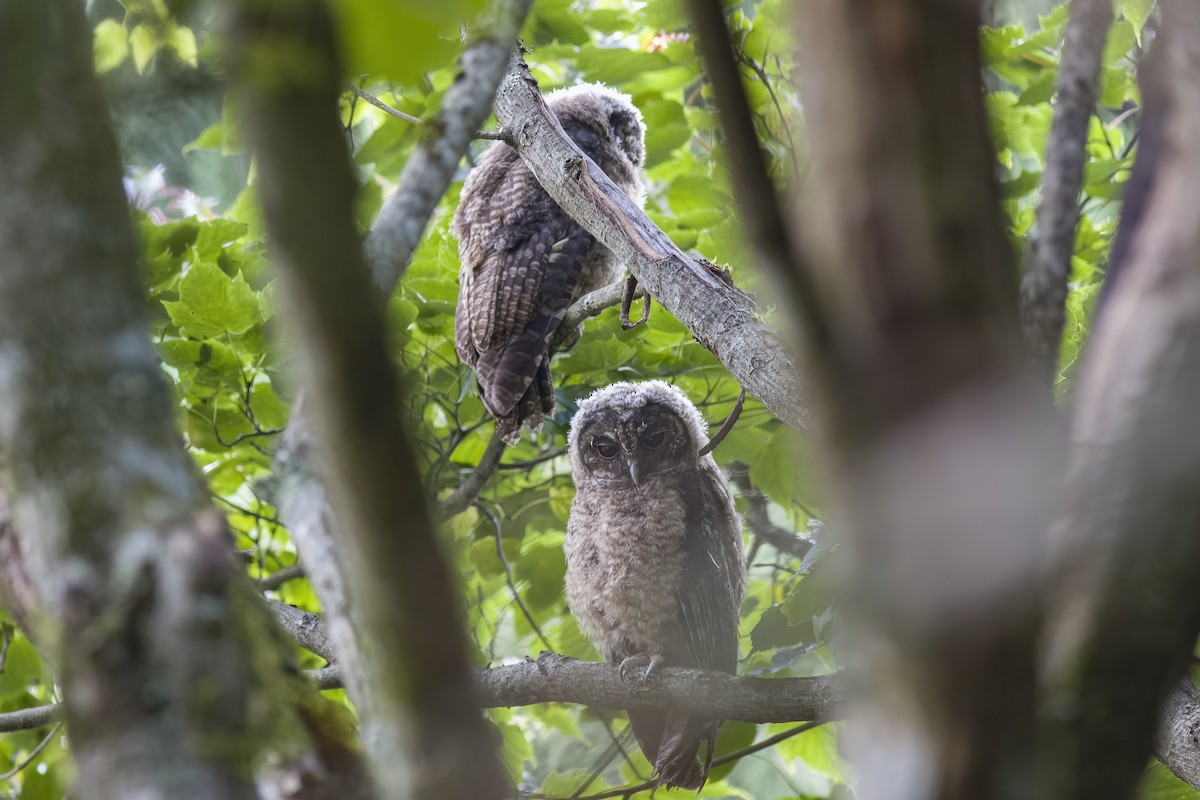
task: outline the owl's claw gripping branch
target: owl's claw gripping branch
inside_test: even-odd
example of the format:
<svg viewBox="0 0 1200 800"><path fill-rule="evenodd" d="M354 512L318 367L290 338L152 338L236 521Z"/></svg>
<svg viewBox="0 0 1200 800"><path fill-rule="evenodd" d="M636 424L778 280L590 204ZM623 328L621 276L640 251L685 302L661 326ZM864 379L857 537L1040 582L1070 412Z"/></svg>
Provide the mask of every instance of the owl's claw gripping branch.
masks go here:
<svg viewBox="0 0 1200 800"><path fill-rule="evenodd" d="M644 682L649 679L654 672L663 662L663 654L654 654L640 653L625 658L620 662L619 669L622 679L629 680L637 670L645 668L640 680Z"/></svg>
<svg viewBox="0 0 1200 800"><path fill-rule="evenodd" d="M631 321L630 314L638 286L637 278L632 274L627 277L621 305L620 316L622 330L628 330L646 323L649 319L652 301L652 297L647 293L643 293L644 301L642 314L639 320L635 322Z"/></svg>

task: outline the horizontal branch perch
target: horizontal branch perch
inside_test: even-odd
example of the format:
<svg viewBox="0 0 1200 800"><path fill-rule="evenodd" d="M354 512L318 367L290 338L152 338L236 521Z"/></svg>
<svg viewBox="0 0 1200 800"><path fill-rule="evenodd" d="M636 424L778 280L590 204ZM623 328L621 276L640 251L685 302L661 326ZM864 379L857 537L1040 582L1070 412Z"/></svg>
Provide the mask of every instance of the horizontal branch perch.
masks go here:
<svg viewBox="0 0 1200 800"><path fill-rule="evenodd" d="M828 719L837 714L832 707L842 699L841 683L833 676L769 679L765 678L738 678L721 672L663 667L644 682L638 672L624 679L615 665L580 661L544 651L535 661L480 670L477 674L485 707L512 707L548 702L571 702L606 708L669 708L713 717L759 723Z"/></svg>
<svg viewBox="0 0 1200 800"><path fill-rule="evenodd" d="M645 682L637 674L623 679L617 667L604 663L586 662L551 653L542 653L537 660L477 670L478 697L483 707L514 707L549 702L579 703L604 708L668 707L687 712L758 723L837 719L844 690L839 676L788 678L740 678L717 672L663 667ZM1200 690L1186 680L1171 694L1158 727L1155 755L1178 776L1194 786L1200 783L1200 746L1193 739L1200 702ZM0 714L0 734L46 726L60 718L60 704L53 704ZM342 687L336 664L305 673L323 690Z"/></svg>

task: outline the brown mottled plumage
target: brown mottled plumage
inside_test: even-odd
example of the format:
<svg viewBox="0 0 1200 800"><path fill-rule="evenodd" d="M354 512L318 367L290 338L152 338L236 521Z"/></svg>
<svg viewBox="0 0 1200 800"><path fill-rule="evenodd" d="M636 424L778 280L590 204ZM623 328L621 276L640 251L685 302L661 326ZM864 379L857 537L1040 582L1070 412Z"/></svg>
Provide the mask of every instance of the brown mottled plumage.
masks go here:
<svg viewBox="0 0 1200 800"><path fill-rule="evenodd" d="M726 480L710 455L696 456L708 439L705 422L681 390L659 381L608 385L582 402L570 428L569 450L577 493L572 504L565 546L568 602L581 627L609 662L620 663L623 671L647 664L647 673L658 664L736 672L738 656L738 618L746 582L741 527ZM706 781L719 720L692 717L669 710L630 710L632 729L660 784L696 789ZM709 742L705 762L698 760L699 744Z"/></svg>
<svg viewBox="0 0 1200 800"><path fill-rule="evenodd" d="M497 431L510 443L516 441L524 424L536 428L544 415L552 414L555 404L547 344L571 302L584 293L619 279L622 270L610 251L574 222L545 192L522 159L506 144L498 142L484 153L477 168L467 178L453 225L459 238L460 290L456 314L456 347L461 359L475 368L482 400L494 417ZM568 135L631 199L642 200L641 171L645 152L643 119L628 97L600 85L587 84L549 94L547 101Z"/></svg>

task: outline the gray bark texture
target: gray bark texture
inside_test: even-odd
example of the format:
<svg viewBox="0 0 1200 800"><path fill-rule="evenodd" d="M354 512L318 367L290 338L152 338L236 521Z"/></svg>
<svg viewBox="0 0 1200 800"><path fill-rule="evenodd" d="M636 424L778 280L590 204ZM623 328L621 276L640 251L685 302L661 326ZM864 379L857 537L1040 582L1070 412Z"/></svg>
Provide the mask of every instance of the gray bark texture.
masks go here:
<svg viewBox="0 0 1200 800"><path fill-rule="evenodd" d="M321 0L287 2L227 0L227 58L248 141L256 153L260 197L274 261L284 283L288 321L301 347L303 374L319 462L326 466L331 504L339 522L338 554L364 682L357 704L375 775L383 796L483 800L504 795L504 775L490 727L483 718L469 669L461 595L440 552L421 477L403 424L398 379L386 346L383 298L372 282L353 219L354 177L337 111L341 74L331 16ZM287 52L302 53L309 69L266 81L260 67L283 43Z"/></svg>
<svg viewBox="0 0 1200 800"><path fill-rule="evenodd" d="M491 99L507 65L530 0L494 0L477 28L476 36L464 51L459 79L448 89L429 129L438 133L421 139L407 162L395 194L386 201L363 248L379 291L389 296L406 269L427 222L442 197L477 130L488 116ZM279 477L278 505L299 552L312 586L321 602L338 663L352 699L359 708L372 708L373 700L361 665L348 605L343 565L334 528L335 516L326 493L327 477L315 449L314 434L299 401L276 459L276 473ZM467 507L491 473L481 469L448 502L442 513L453 515ZM503 449L501 445L494 455L497 464Z"/></svg>
<svg viewBox="0 0 1200 800"><path fill-rule="evenodd" d="M843 600L849 705L846 749L858 768L857 794L877 799L1027 800L1033 766L1034 652L1040 548L1052 465L1048 399L1038 396L1021 363L1013 259L1000 218L994 163L980 88L976 4L951 0L807 0L796 4L802 92L813 164L796 217L826 330L804 331L818 414L828 420L833 497L850 565Z"/></svg>
<svg viewBox="0 0 1200 800"><path fill-rule="evenodd" d="M251 713L251 670L238 627L229 538L174 430L169 394L151 346L136 267L138 256L121 183L121 166L92 64L91 30L79 5L68 0L0 6L0 70L6 78L0 100L0 241L0 447L13 518L25 563L54 631L44 644L61 677L80 797L247 798L255 795L249 775L257 732L265 722ZM246 741L245 748L231 758L218 742Z"/></svg>
<svg viewBox="0 0 1200 800"><path fill-rule="evenodd" d="M793 428L803 430L808 426L807 391L799 369L776 331L764 322L750 298L718 277L709 267L683 253L567 136L547 106L525 62L518 53L495 95L495 113L511 143L552 198L577 222L615 253L655 300L674 316L729 369L747 391Z"/></svg>
<svg viewBox="0 0 1200 800"><path fill-rule="evenodd" d="M340 711L295 677L276 672L290 660L289 645L273 627L232 553L232 540L175 428L171 399L151 343L137 267L138 252L122 187L120 160L92 62L92 33L81 6L71 0L0 4L0 177L5 189L0 205L0 444L0 537L3 596L57 670L65 699L63 712L78 773L73 797L250 798L284 772L293 798L318 798L328 779L353 798L357 760L341 729L328 725ZM274 756L270 775L257 771L268 743Z"/></svg>
<svg viewBox="0 0 1200 800"><path fill-rule="evenodd" d="M1193 197L1200 174L1200 154L1195 135L1200 123L1200 7L1190 0L1163 2L1164 26L1156 46L1162 48L1156 76L1165 97L1162 151L1142 222L1133 232L1124 270L1090 339L1075 401L1069 463L1060 511L1052 532L1056 563L1043 680L1050 701L1044 745L1054 766L1048 797L1099 800L1131 796L1146 756L1150 753L1160 705L1187 667L1200 627L1200 428L1195 425L1195 399L1200 393L1200 210Z"/></svg>
<svg viewBox="0 0 1200 800"><path fill-rule="evenodd" d="M1164 704L1161 723L1156 733L1154 748L1155 756L1177 776L1189 783L1194 788L1200 791L1200 688L1189 681L1181 681L1168 694Z"/></svg>
<svg viewBox="0 0 1200 800"><path fill-rule="evenodd" d="M1049 384L1055 376L1065 318L1065 309L1076 228L1080 217L1079 196L1082 187L1089 125L1097 99L1105 40L1114 17L1111 0L1072 0L1059 69L1053 121L1043 175L1042 199L1024 259L1020 289L1020 311L1026 341L1037 377Z"/></svg>

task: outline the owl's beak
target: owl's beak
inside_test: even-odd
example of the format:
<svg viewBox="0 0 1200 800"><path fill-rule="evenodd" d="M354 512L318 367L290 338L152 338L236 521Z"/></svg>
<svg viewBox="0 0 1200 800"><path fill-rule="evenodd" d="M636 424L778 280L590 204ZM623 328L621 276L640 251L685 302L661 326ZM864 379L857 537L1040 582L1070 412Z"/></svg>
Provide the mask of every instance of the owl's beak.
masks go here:
<svg viewBox="0 0 1200 800"><path fill-rule="evenodd" d="M640 486L640 472L638 463L636 459L631 458L628 462L628 467L630 476L635 486Z"/></svg>

